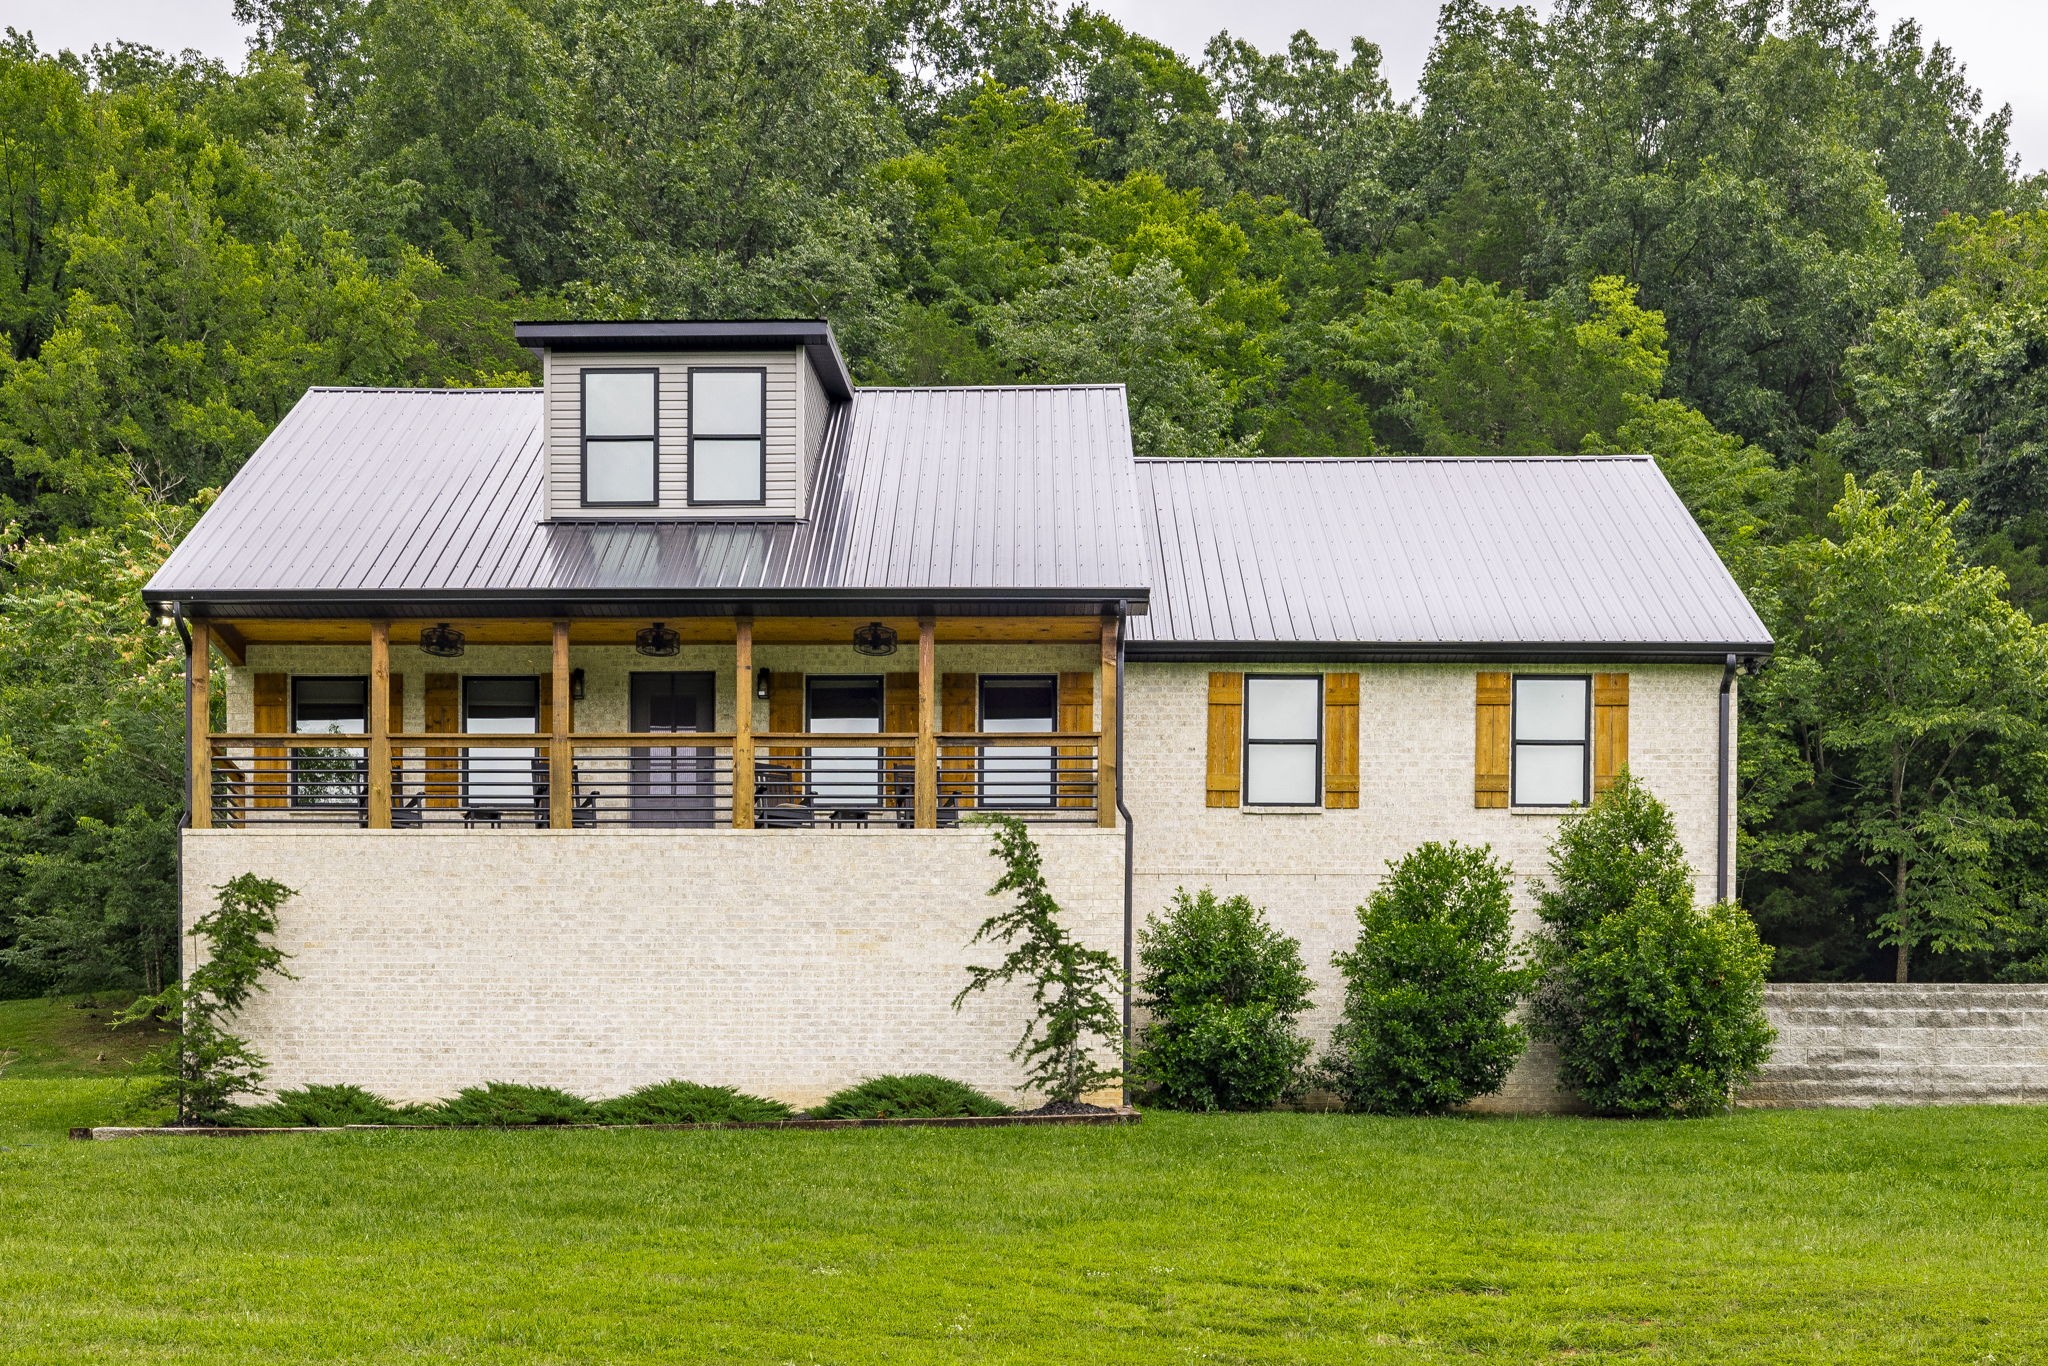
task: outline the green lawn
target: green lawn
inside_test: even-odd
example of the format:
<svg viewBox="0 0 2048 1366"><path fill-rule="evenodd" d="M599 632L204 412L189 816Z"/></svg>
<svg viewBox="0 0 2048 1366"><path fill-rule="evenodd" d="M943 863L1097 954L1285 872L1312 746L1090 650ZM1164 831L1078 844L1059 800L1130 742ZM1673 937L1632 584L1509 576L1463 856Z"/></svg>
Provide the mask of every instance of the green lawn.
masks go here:
<svg viewBox="0 0 2048 1366"><path fill-rule="evenodd" d="M103 1079L0 1080L0 1344L9 1363L163 1361L1179 1362L1691 1361L2048 1362L2048 1111L2009 1109L1772 1113L1672 1124L1552 1120L1383 1121L1340 1116L1152 1117L1129 1129L783 1132L398 1132L72 1144L63 1126L106 1120L116 1087Z"/></svg>
<svg viewBox="0 0 2048 1366"><path fill-rule="evenodd" d="M70 1076L121 1076L156 1039L156 1030L137 1025L109 1028L114 1018L135 992L0 1001L0 1079L39 1078Z"/></svg>

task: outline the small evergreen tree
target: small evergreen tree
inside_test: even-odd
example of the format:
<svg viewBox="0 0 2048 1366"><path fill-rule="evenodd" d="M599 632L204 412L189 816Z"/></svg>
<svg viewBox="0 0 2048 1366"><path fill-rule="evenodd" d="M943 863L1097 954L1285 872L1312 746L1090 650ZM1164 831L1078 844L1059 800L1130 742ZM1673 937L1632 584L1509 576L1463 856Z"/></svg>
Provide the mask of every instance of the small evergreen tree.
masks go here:
<svg viewBox="0 0 2048 1366"><path fill-rule="evenodd" d="M1733 1089L1760 1069L1775 1034L1763 1014L1763 979L1770 958L1746 912L1730 904L1701 909L1669 810L1627 771L1585 811L1566 816L1551 847L1548 880L1538 886L1538 909L1545 926L1533 944L1540 983L1532 1002L1534 1034L1558 1047L1561 1082L1597 1111L1625 1115L1699 1115L1724 1108Z"/></svg>
<svg viewBox="0 0 2048 1366"><path fill-rule="evenodd" d="M291 979L283 964L286 955L271 942L278 928L278 911L296 892L276 882L245 873L216 888L217 904L194 923L189 936L207 942L206 959L186 973L183 981L133 1003L114 1022L118 1025L153 1017L177 1021L178 1035L144 1057L141 1067L145 1080L138 1105L173 1105L180 1122L207 1122L228 1114L230 1098L260 1090L266 1062L261 1055L224 1026L272 974Z"/></svg>
<svg viewBox="0 0 2048 1366"><path fill-rule="evenodd" d="M1115 997L1122 987L1122 967L1114 955L1082 945L1060 924L1060 908L1045 884L1040 850L1021 821L1011 816L978 817L994 831L992 854L1006 865L989 896L1014 895L1015 906L985 919L969 943L988 941L1010 946L1005 959L995 967L969 967L969 983L953 998L956 1011L968 996L994 985L1021 979L1031 984L1034 1012L1010 1056L1024 1063L1028 1085L1054 1103L1072 1103L1086 1092L1113 1084L1123 1075L1119 1069L1100 1067L1090 1046L1097 1042L1116 1052L1122 1027Z"/></svg>
<svg viewBox="0 0 2048 1366"><path fill-rule="evenodd" d="M1311 1047L1295 1024L1309 1003L1312 984L1302 965L1298 941L1272 929L1260 909L1242 895L1221 899L1205 887L1194 894L1178 889L1164 917L1149 916L1140 936L1139 1002L1151 1014L1132 1067L1165 1106L1195 1110L1248 1110L1268 1107L1292 1089Z"/></svg>
<svg viewBox="0 0 2048 1366"><path fill-rule="evenodd" d="M1326 1082L1353 1109L1376 1113L1437 1114L1500 1087L1525 1047L1525 1031L1508 1017L1526 988L1527 973L1513 961L1511 874L1485 847L1429 841L1389 864L1387 876L1358 913L1360 930L1354 948L1332 959L1346 980L1345 1009L1322 1065Z"/></svg>

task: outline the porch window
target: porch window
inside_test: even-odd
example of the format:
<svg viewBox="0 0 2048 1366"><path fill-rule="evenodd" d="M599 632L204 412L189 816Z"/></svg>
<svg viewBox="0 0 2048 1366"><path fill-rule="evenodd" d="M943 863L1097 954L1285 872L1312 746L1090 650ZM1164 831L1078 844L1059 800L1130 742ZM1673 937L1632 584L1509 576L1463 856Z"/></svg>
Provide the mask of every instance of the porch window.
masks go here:
<svg viewBox="0 0 2048 1366"><path fill-rule="evenodd" d="M1562 806L1584 803L1587 798L1590 715L1590 680L1585 677L1553 677L1517 676L1514 681L1512 802L1518 806Z"/></svg>
<svg viewBox="0 0 2048 1366"><path fill-rule="evenodd" d="M466 806L493 808L534 805L543 798L539 750L533 747L468 749L465 756ZM539 728L539 679L532 676L498 677L471 676L463 679L464 731L475 735L535 735Z"/></svg>
<svg viewBox="0 0 2048 1366"><path fill-rule="evenodd" d="M656 435L657 373L654 369L587 369L582 372L583 503L587 506L654 506L658 500L658 468Z"/></svg>
<svg viewBox="0 0 2048 1366"><path fill-rule="evenodd" d="M1245 805L1288 806L1315 806L1321 801L1322 685L1321 676L1248 676L1244 680L1244 720L1245 742L1243 788Z"/></svg>
<svg viewBox="0 0 2048 1366"><path fill-rule="evenodd" d="M298 677L292 678L292 729L294 734L360 736L367 733L367 678L362 676ZM360 748L294 748L291 763L291 800L295 807L353 807L365 802L364 756Z"/></svg>
<svg viewBox="0 0 2048 1366"><path fill-rule="evenodd" d="M762 504L765 500L765 370L759 369L697 367L690 370L688 500L693 504L726 505Z"/></svg>
<svg viewBox="0 0 2048 1366"><path fill-rule="evenodd" d="M1054 751L1050 746L983 746L981 806L1049 808L1054 802ZM988 734L1051 733L1056 729L1057 678L1050 676L984 676L981 680L981 729Z"/></svg>
<svg viewBox="0 0 2048 1366"><path fill-rule="evenodd" d="M881 805L883 759L880 749L872 745L816 747L810 751L811 787L818 806L836 809L871 810ZM833 677L815 676L807 680L808 731L823 734L873 735L881 732L883 715L883 679L877 675Z"/></svg>

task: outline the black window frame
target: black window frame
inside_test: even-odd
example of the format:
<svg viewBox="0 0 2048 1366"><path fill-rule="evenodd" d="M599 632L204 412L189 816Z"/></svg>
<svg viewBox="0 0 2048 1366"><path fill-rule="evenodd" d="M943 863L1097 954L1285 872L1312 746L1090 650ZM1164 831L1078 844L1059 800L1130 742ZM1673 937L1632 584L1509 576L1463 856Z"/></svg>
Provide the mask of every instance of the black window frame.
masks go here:
<svg viewBox="0 0 2048 1366"><path fill-rule="evenodd" d="M460 723L465 734L471 732L471 688L474 683L518 681L533 684L533 754L529 757L531 796L518 795L508 798L493 796L480 800L473 789L520 785L515 772L485 767L479 775L475 761L507 757L500 747L464 747L461 752L462 795L465 806L492 807L521 810L545 807L547 746L541 727L547 702L541 673L463 673L459 678L458 701Z"/></svg>
<svg viewBox="0 0 2048 1366"><path fill-rule="evenodd" d="M767 453L766 422L768 366L711 365L686 367L685 378L688 414L686 488L686 500L690 507L764 507L767 502ZM754 433L731 433L703 432L698 429L694 385L694 377L700 373L750 373L758 375L760 380L759 430ZM697 498L696 475L698 469L697 444L700 439L716 441L754 440L758 443L760 497L749 500L710 500Z"/></svg>
<svg viewBox="0 0 2048 1366"><path fill-rule="evenodd" d="M344 752L331 761L335 767L325 773L312 769L316 751L295 745L290 750L288 800L290 808L307 810L356 809L367 803L367 759L370 675L293 675L289 678L288 727L292 735L320 733L300 731L300 684L309 682L324 683L348 682L361 684L363 692L362 730L352 735L345 733L335 738L344 742L332 747ZM307 795L309 786L316 782L345 784L337 794L323 799ZM348 769L354 770L352 784L338 777Z"/></svg>
<svg viewBox="0 0 2048 1366"><path fill-rule="evenodd" d="M1510 681L1510 715L1509 748L1510 753L1509 800L1511 808L1563 810L1589 805L1592 786L1593 714L1593 680L1590 674L1527 673L1512 675ZM1585 700L1582 738L1576 741L1560 740L1522 740L1519 735L1519 688L1522 681L1541 682L1577 682L1583 684ZM1576 801L1558 802L1521 802L1516 782L1520 747L1526 745L1548 747L1579 747L1582 752L1580 796Z"/></svg>
<svg viewBox="0 0 2048 1366"><path fill-rule="evenodd" d="M1310 810L1323 808L1325 798L1326 688L1324 676L1320 673L1247 673L1242 676L1240 779L1240 804L1245 807ZM1312 681L1316 687L1315 723L1315 740L1254 740L1251 736L1252 682L1263 679ZM1300 802L1252 801L1250 793L1250 757L1253 746L1298 747L1312 744L1314 752L1314 792L1311 800Z"/></svg>
<svg viewBox="0 0 2048 1366"><path fill-rule="evenodd" d="M823 684L871 683L875 686L877 735L887 721L886 676L881 673L852 673L848 674L807 674L804 678L804 725L806 734L843 734L857 738L866 732L816 732L812 701L814 687Z"/></svg>
<svg viewBox="0 0 2048 1366"><path fill-rule="evenodd" d="M580 493L582 506L597 508L643 508L658 507L660 503L662 458L660 436L661 368L653 366L631 366L607 367L581 367L579 374L579 407ZM647 374L653 379L650 431L646 438L618 436L591 437L588 430L588 377L594 374ZM589 456L592 443L637 442L647 440L652 446L651 495L647 500L614 501L593 501L589 493Z"/></svg>
<svg viewBox="0 0 2048 1366"><path fill-rule="evenodd" d="M1058 807L1060 795L1059 753L1049 738L1045 746L1050 755L1042 760L1012 756L1013 761L1006 765L1002 761L1011 747L984 743L978 747L976 803L985 809L1004 811L1044 811ZM1058 673L977 674L976 719L979 730L988 734L986 695L989 683L1004 684L1030 683L1046 685L1050 702L1048 737L1059 732L1060 697ZM1042 784L1044 793L1043 799L996 798L990 792L1005 787L1034 788ZM997 760L991 778L990 759ZM1043 765L1035 774L1031 766Z"/></svg>

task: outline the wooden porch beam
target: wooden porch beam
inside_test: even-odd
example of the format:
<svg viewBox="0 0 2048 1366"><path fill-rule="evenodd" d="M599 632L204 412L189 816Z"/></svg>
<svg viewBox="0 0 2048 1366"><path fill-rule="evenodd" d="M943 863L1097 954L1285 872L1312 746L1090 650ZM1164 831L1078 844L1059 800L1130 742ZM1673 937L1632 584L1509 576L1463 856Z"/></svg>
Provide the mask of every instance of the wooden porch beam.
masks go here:
<svg viewBox="0 0 2048 1366"><path fill-rule="evenodd" d="M392 824L392 760L390 702L390 623L376 620L370 627L370 668L368 704L367 789L367 826L371 829L390 829Z"/></svg>
<svg viewBox="0 0 2048 1366"><path fill-rule="evenodd" d="M211 633L206 621L190 622L191 646L187 659L188 693L188 827L201 830L212 828L212 780L211 713L209 676Z"/></svg>
<svg viewBox="0 0 2048 1366"><path fill-rule="evenodd" d="M733 825L735 829L753 829L755 824L754 697L753 678L753 622L751 616L743 613L737 617L735 627L735 719L733 749Z"/></svg>
<svg viewBox="0 0 2048 1366"><path fill-rule="evenodd" d="M913 761L914 781L914 827L921 829L937 828L937 755L935 721L937 679L934 617L924 615L918 622L917 726Z"/></svg>
<svg viewBox="0 0 2048 1366"><path fill-rule="evenodd" d="M572 829L574 812L574 781L572 748L570 744L573 706L570 658L570 623L564 619L552 622L551 732L549 754L549 826L554 830Z"/></svg>
<svg viewBox="0 0 2048 1366"><path fill-rule="evenodd" d="M215 645L229 662L237 667L246 667L247 641L240 631L229 622L211 623L211 632Z"/></svg>
<svg viewBox="0 0 2048 1366"><path fill-rule="evenodd" d="M1101 622L1100 645L1101 715L1099 722L1100 740L1098 744L1098 825L1109 829L1116 825L1120 757L1117 746L1117 713L1121 684L1118 643L1122 620L1118 615L1105 613Z"/></svg>

